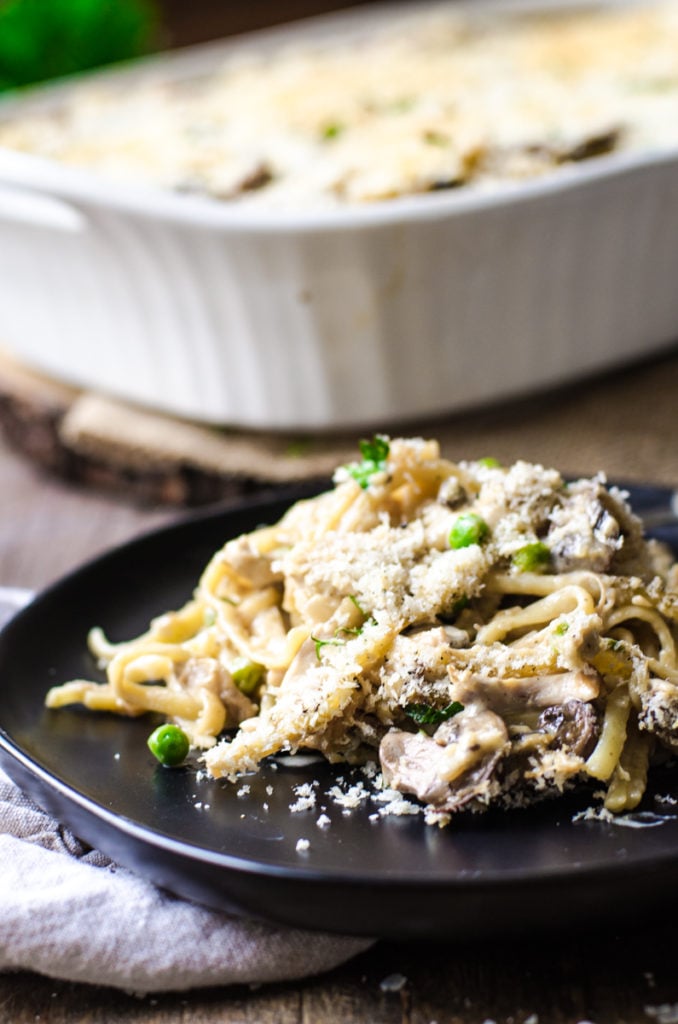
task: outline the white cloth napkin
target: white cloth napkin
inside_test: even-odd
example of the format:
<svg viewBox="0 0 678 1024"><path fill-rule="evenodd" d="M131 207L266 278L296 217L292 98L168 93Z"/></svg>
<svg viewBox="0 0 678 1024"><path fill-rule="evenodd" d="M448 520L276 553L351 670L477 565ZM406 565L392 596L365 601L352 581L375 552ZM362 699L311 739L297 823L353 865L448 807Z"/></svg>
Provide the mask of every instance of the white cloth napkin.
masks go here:
<svg viewBox="0 0 678 1024"><path fill-rule="evenodd" d="M210 910L170 895L116 864L101 853L83 846L71 833L26 798L4 772L0 771L0 970L29 969L54 978L112 986L136 992L179 990L202 986L261 983L300 978L327 971L372 945L372 940L326 935L259 923ZM0 625L31 598L30 591L0 587Z"/></svg>
<svg viewBox="0 0 678 1024"><path fill-rule="evenodd" d="M370 946L371 940L319 934L259 923L216 912L172 896L112 862L101 853L84 847L72 834L28 800L0 770L0 969L30 969L54 978L113 986L137 993L239 983L261 983L299 978L328 970Z"/></svg>

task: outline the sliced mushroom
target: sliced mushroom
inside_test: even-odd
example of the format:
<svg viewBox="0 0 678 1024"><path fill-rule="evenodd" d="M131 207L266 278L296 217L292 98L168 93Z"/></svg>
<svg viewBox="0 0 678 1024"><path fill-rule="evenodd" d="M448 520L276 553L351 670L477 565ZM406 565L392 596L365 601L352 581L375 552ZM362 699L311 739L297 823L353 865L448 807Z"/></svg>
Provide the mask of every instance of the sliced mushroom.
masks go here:
<svg viewBox="0 0 678 1024"><path fill-rule="evenodd" d="M606 497L602 484L594 480L583 480L572 484L562 504L552 511L550 518L552 524L546 539L551 552L552 562L557 573L585 569L600 572L607 571L615 555L622 545L624 540L618 521L603 503Z"/></svg>
<svg viewBox="0 0 678 1024"><path fill-rule="evenodd" d="M437 760L439 749L432 738L422 733L410 733L392 728L383 738L380 744L379 755L384 778L388 785L401 792L413 793L425 803L442 804L450 787L440 776L437 770Z"/></svg>
<svg viewBox="0 0 678 1024"><path fill-rule="evenodd" d="M602 128L598 131L568 146L564 145L558 154L559 162L579 162L610 153L618 146L621 134L619 127L612 126L606 129Z"/></svg>
<svg viewBox="0 0 678 1024"><path fill-rule="evenodd" d="M546 708L539 717L538 728L551 736L550 747L561 749L585 759L589 756L596 744L600 729L598 715L592 705L578 700L570 700L562 705L556 705Z"/></svg>
<svg viewBox="0 0 678 1024"><path fill-rule="evenodd" d="M589 702L597 697L600 691L600 678L596 672L568 671L521 677L485 677L478 674L463 674L451 668L448 673L453 684L452 697L463 703L478 698L497 713L518 712L529 709L547 708L553 705L562 705L569 701Z"/></svg>
<svg viewBox="0 0 678 1024"><path fill-rule="evenodd" d="M678 686L664 679L652 678L647 688L641 695L641 709L639 717L639 727L643 730L654 734L661 742L674 751L678 751L678 737L676 729L678 722Z"/></svg>
<svg viewBox="0 0 678 1024"><path fill-rule="evenodd" d="M469 707L439 727L433 737L393 730L385 735L380 744L380 759L385 779L395 790L414 794L422 801L443 810L454 811L475 800L487 803L490 793L490 784L497 765L509 747L506 727L500 717L485 708Z"/></svg>
<svg viewBox="0 0 678 1024"><path fill-rule="evenodd" d="M438 503L450 509L456 508L468 500L468 496L459 479L453 475L444 480L439 489L437 497Z"/></svg>

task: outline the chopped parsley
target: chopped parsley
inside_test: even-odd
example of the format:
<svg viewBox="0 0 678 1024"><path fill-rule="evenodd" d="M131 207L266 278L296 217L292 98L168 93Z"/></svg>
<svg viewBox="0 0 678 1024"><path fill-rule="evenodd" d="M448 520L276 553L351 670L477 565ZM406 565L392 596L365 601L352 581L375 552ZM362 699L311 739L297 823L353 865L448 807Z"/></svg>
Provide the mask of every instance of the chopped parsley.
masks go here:
<svg viewBox="0 0 678 1024"><path fill-rule="evenodd" d="M351 632L358 636L363 631L364 627L368 625L373 626L377 624L375 619L372 615L368 615L367 611L362 607L355 596L356 595L348 595L348 597L354 605L360 614L364 617L364 621L360 627L353 629L346 628L339 631L347 632Z"/></svg>
<svg viewBox="0 0 678 1024"><path fill-rule="evenodd" d="M387 438L381 435L377 435L370 441L362 439L359 443L359 447L363 461L349 464L346 468L350 476L357 481L363 489L367 488L373 476L386 470L386 461L389 455L390 447Z"/></svg>
<svg viewBox="0 0 678 1024"><path fill-rule="evenodd" d="M337 637L325 639L311 635L311 639L315 645L316 655L317 658L320 662L320 651L325 646L343 646L346 642L346 640L337 638Z"/></svg>
<svg viewBox="0 0 678 1024"><path fill-rule="evenodd" d="M370 617L361 626L355 627L339 627L336 629L333 637L324 639L311 635L310 639L315 643L316 655L319 661L322 647L329 645L334 646L342 646L347 642L347 638L342 638L342 633L349 637L357 637L361 635L366 625L375 625L376 621Z"/></svg>
<svg viewBox="0 0 678 1024"><path fill-rule="evenodd" d="M569 628L568 622L563 620L556 625L554 631L556 635L561 636L565 635Z"/></svg>
<svg viewBox="0 0 678 1024"><path fill-rule="evenodd" d="M464 705L457 701L453 701L444 707L439 709L425 703L411 703L405 706L405 713L419 725L437 725L449 719L460 712L464 710Z"/></svg>
<svg viewBox="0 0 678 1024"><path fill-rule="evenodd" d="M359 636L362 632L362 627L339 627L337 630L335 635L344 634L351 636Z"/></svg>

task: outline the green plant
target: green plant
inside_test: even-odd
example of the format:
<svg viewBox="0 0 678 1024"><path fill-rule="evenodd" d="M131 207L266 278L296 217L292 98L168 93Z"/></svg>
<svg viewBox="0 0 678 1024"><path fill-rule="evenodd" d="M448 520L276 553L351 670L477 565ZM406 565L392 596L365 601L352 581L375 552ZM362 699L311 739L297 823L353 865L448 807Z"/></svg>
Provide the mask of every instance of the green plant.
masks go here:
<svg viewBox="0 0 678 1024"><path fill-rule="evenodd" d="M139 56L152 50L158 45L159 15L153 0L0 0L0 89L6 90Z"/></svg>

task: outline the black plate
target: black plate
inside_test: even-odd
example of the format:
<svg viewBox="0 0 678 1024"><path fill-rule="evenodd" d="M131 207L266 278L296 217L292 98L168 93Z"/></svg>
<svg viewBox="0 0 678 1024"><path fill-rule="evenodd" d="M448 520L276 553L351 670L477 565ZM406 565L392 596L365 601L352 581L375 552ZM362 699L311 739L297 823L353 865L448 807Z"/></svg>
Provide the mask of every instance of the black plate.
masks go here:
<svg viewBox="0 0 678 1024"><path fill-rule="evenodd" d="M591 803L587 793L522 811L457 816L446 830L425 825L421 817L380 817L371 798L347 814L327 794L338 779L365 781L362 774L318 763L292 767L270 765L244 781L250 788L201 777L195 765L169 770L155 764L144 743L153 723L148 717L132 720L75 709L48 711L43 708L44 691L55 682L98 673L85 648L85 635L92 624L102 625L113 640L125 639L145 629L149 618L187 600L208 557L228 538L278 518L288 502L274 502L203 514L141 538L89 564L40 595L5 627L0 637L0 760L5 769L30 795L86 841L168 890L215 907L295 925L340 932L390 937L477 936L517 928L579 925L664 907L678 888L678 801L678 773L665 769L655 775L634 828L597 821L573 823L573 816ZM632 491L634 505L674 548L678 548L678 526L669 511L670 493L653 487ZM316 808L292 814L295 785L316 782ZM332 823L326 829L316 826L322 807ZM309 839L308 851L297 851L298 839Z"/></svg>

